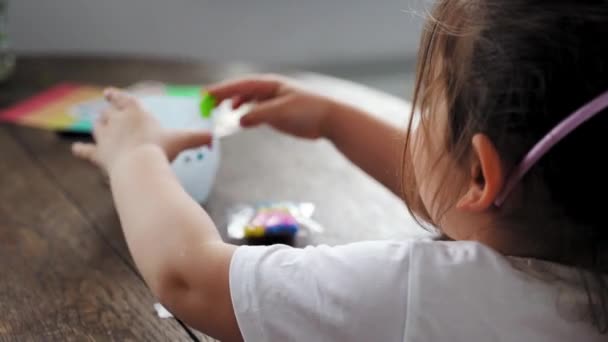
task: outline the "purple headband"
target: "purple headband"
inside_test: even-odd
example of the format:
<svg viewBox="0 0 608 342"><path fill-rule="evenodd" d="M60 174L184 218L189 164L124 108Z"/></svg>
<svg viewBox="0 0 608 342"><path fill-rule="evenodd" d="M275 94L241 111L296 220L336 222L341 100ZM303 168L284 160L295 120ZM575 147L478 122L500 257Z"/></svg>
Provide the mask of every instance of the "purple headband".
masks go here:
<svg viewBox="0 0 608 342"><path fill-rule="evenodd" d="M605 92L572 114L560 123L532 148L516 168L511 173L501 193L494 202L497 207L501 206L514 188L534 165L560 141L581 125L608 107L608 92Z"/></svg>

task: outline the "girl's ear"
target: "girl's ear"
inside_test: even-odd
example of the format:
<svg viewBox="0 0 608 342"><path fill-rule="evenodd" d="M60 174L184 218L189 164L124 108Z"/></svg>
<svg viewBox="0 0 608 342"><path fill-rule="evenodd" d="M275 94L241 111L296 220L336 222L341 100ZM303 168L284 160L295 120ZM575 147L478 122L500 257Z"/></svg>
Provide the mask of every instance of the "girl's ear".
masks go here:
<svg viewBox="0 0 608 342"><path fill-rule="evenodd" d="M494 203L504 185L504 180L501 160L498 152L492 141L484 134L478 133L472 139L473 160L471 166L470 182L467 190L457 203L456 208L460 210L479 212L489 209Z"/></svg>

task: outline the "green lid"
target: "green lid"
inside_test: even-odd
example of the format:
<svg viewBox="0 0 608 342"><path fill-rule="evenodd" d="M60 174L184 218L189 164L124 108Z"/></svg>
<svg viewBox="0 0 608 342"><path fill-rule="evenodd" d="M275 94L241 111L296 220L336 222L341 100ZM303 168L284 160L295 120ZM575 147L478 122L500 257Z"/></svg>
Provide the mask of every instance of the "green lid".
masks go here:
<svg viewBox="0 0 608 342"><path fill-rule="evenodd" d="M210 118L213 110L217 105L217 100L213 96L206 92L203 92L200 104L200 108L201 114L203 118Z"/></svg>

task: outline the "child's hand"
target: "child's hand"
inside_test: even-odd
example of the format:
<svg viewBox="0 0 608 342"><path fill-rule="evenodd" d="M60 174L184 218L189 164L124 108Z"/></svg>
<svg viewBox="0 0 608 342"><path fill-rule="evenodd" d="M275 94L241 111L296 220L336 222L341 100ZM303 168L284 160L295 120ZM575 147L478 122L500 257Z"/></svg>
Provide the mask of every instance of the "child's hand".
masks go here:
<svg viewBox="0 0 608 342"><path fill-rule="evenodd" d="M161 148L170 160L174 159L180 152L186 149L200 146L211 143L211 136L208 132L194 131L180 131L164 129L154 117L142 109L138 101L127 93L114 89L107 89L105 93L106 100L110 103L111 107L105 111L95 125L93 133L95 144L75 143L72 147L73 152L76 156L90 161L97 165L109 174L115 163L128 155L139 147L147 145L155 145Z"/></svg>
<svg viewBox="0 0 608 342"><path fill-rule="evenodd" d="M305 90L301 89L287 79L279 76L254 76L238 80L230 81L209 87L207 91L221 101L231 98L235 109L248 102L255 102L255 105L249 113L242 118L241 123L242 127L251 127L263 124L268 124L280 131L299 137L314 139L324 136L326 132L325 120L335 104L332 100Z"/></svg>

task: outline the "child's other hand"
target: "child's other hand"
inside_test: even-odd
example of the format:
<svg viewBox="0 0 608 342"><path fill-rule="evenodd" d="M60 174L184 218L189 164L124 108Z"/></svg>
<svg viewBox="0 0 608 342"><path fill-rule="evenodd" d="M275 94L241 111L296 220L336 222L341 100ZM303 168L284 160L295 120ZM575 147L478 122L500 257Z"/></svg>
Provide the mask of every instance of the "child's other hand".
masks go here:
<svg viewBox="0 0 608 342"><path fill-rule="evenodd" d="M71 147L75 156L91 161L109 174L115 163L139 147L153 145L160 147L165 153L168 159L172 160L183 150L209 144L212 136L207 132L197 131L180 131L164 129L154 117L143 109L135 98L126 93L116 89L108 89L103 93L110 106L96 122L93 133L95 144L76 143Z"/></svg>
<svg viewBox="0 0 608 342"><path fill-rule="evenodd" d="M282 132L303 138L314 139L325 136L325 119L335 103L332 100L302 89L286 78L278 76L256 76L230 81L209 87L207 91L221 101L231 98L235 109L246 103L251 102L256 103L250 112L241 119L241 126L246 127L251 127L263 124L267 124Z"/></svg>

